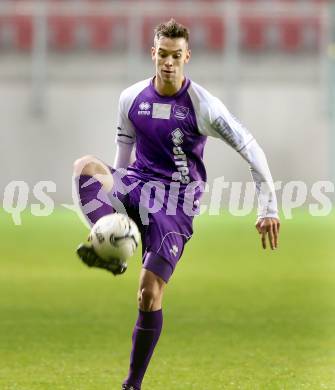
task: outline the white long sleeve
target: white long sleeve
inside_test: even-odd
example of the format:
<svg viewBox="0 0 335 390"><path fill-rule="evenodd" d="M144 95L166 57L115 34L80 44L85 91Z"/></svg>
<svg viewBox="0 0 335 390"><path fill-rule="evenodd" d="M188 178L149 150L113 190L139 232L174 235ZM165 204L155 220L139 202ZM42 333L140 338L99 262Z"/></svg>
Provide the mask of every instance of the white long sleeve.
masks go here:
<svg viewBox="0 0 335 390"><path fill-rule="evenodd" d="M117 124L117 130L115 140L117 147L113 166L115 169L122 168L126 169L135 159L132 153L136 140L136 132L134 126L128 116L128 113L131 106L139 91L146 85L150 83L150 78L136 84L135 87L129 88L123 91L120 96L119 102Z"/></svg>
<svg viewBox="0 0 335 390"><path fill-rule="evenodd" d="M273 181L266 157L262 149L258 144L254 138L243 148L239 152L242 157L249 163L250 170L254 181L258 200L258 218L271 217L278 218L277 203Z"/></svg>
<svg viewBox="0 0 335 390"><path fill-rule="evenodd" d="M189 91L196 114L199 131L201 134L218 138L224 141L235 150L248 162L255 185L258 198L258 217L278 217L277 202L274 186L267 160L263 151L251 134L228 110L222 102L197 84L193 83Z"/></svg>
<svg viewBox="0 0 335 390"><path fill-rule="evenodd" d="M116 153L113 166L115 169L122 168L126 169L130 164L131 163L131 159L133 147L134 144L130 144L121 142L117 142Z"/></svg>

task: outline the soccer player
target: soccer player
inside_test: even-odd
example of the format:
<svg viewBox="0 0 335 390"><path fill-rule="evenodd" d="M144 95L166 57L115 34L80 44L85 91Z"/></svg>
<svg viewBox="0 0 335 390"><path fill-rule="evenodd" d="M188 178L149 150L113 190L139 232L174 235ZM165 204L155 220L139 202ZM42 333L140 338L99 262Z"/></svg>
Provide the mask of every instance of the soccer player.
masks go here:
<svg viewBox="0 0 335 390"><path fill-rule="evenodd" d="M193 214L184 210L197 210L206 175L203 159L203 151L208 135L221 139L236 150L249 164L259 200L258 218L256 224L264 250L268 239L271 250L278 246L279 224L276 198L272 179L265 155L253 136L233 117L221 101L202 87L185 77L184 66L190 61L189 34L187 29L172 19L156 27L152 52L152 59L155 65L155 77L139 82L123 91L120 97L116 140L117 148L113 169L94 156L85 156L77 160L74 165L81 205L91 225L103 216L114 211L109 199L119 199L123 204L129 216L135 220L141 232L143 252L143 267L141 272L138 294L139 311L133 334L129 373L121 388L139 390L146 370L161 332L163 319L162 308L163 292L182 254L185 245L192 235ZM89 244L82 244L77 251L83 262L90 266L104 268L116 274L122 274L126 269L126 264L111 265L99 258ZM147 224L140 218L141 204L141 194L148 184L154 195L160 193L163 187L162 208L149 214ZM167 198L177 189L179 193L171 198L175 200L174 210ZM132 149L136 146L136 159L131 163ZM122 167L127 170L125 175L117 175ZM106 202L100 202L102 193L106 194ZM90 207L96 203L99 207Z"/></svg>

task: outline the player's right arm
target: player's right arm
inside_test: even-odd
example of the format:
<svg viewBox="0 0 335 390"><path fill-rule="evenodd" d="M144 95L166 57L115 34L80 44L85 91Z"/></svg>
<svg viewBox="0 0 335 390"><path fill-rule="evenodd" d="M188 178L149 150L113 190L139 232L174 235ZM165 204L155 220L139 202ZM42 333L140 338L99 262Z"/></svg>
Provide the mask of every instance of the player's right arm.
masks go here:
<svg viewBox="0 0 335 390"><path fill-rule="evenodd" d="M119 142L118 141L116 148L116 153L113 166L115 169L122 168L126 169L132 162L132 158L131 160L133 148L133 144L127 144Z"/></svg>
<svg viewBox="0 0 335 390"><path fill-rule="evenodd" d="M134 126L128 117L128 111L127 96L124 91L120 97L118 111L117 130L115 142L116 142L116 153L113 166L115 169L122 168L126 169L132 161L132 153L136 138Z"/></svg>

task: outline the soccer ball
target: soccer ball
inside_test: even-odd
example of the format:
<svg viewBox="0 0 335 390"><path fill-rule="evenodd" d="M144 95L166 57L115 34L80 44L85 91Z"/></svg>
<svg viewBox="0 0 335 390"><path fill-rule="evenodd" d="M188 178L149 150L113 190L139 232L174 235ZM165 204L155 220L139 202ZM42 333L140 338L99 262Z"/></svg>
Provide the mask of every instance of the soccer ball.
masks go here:
<svg viewBox="0 0 335 390"><path fill-rule="evenodd" d="M89 239L97 255L106 261L112 261L119 260L124 262L133 255L140 241L140 234L137 226L134 221L127 216L119 213L114 213L100 218L92 228Z"/></svg>

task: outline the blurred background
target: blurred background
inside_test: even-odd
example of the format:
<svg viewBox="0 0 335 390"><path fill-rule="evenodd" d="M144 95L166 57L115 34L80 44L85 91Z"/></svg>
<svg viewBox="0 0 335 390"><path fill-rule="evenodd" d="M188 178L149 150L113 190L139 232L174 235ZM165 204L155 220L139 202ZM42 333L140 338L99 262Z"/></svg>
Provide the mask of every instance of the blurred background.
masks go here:
<svg viewBox="0 0 335 390"><path fill-rule="evenodd" d="M33 1L1 0L0 5L0 121L1 132L0 155L1 172L0 185L1 193L11 180L25 180L31 188L40 180L53 180L57 186L57 192L51 196L58 202L70 202L72 161L84 154L94 154L112 165L115 152L114 139L118 98L121 91L132 83L153 75L150 53L155 25L172 17L190 28L192 57L186 74L223 100L226 105L250 130L266 151L275 180L285 181L296 180L304 181L308 186L319 180L334 180L335 162L334 120L335 88L334 3L322 0L160 1L135 1L71 0ZM210 182L216 177L224 175L227 181L251 180L245 164L234 152L216 140L209 140L206 150L206 160Z"/></svg>

